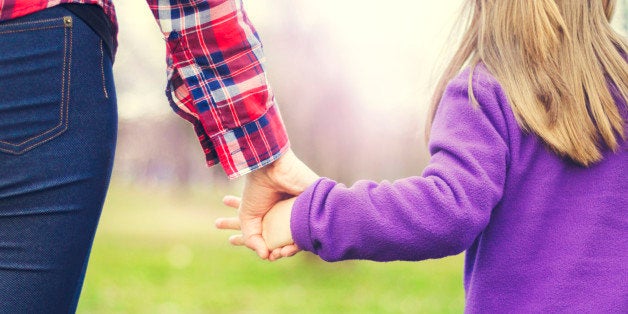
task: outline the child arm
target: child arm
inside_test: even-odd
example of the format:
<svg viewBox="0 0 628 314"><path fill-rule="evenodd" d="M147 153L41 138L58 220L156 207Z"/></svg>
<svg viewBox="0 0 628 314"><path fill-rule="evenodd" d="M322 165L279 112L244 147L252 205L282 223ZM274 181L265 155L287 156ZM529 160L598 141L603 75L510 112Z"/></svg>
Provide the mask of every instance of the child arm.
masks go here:
<svg viewBox="0 0 628 314"><path fill-rule="evenodd" d="M292 209L291 228L294 241L301 249L313 252L328 261L351 259L366 259L379 261L402 260L419 260L457 254L468 248L488 224L493 209L501 200L510 156L508 139L509 129L502 106L507 106L506 99L497 83L487 78L475 78L474 93L480 104L479 108L471 104L467 86L469 72L462 74L450 84L435 118L430 143L431 160L422 175L389 182L359 181L350 188L325 178L319 180L298 197Z"/></svg>

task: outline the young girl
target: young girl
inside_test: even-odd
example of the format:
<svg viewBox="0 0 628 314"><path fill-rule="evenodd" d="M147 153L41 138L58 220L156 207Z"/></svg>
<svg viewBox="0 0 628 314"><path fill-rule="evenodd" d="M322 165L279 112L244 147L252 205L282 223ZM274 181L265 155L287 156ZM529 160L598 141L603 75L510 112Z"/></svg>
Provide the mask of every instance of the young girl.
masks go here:
<svg viewBox="0 0 628 314"><path fill-rule="evenodd" d="M428 124L431 160L421 176L380 183L361 181L349 188L326 178L320 178L298 197L278 203L264 218L264 236L272 252L271 259L294 254L297 248L315 253L325 260L366 259L378 261L407 260L415 261L454 255L466 250L464 282L467 312L628 312L628 144L625 140L628 116L628 65L626 61L627 43L609 25L615 0L469 0L470 21L459 48L436 89ZM238 206L237 199L226 197L225 204ZM220 229L227 226L224 220L217 223Z"/></svg>

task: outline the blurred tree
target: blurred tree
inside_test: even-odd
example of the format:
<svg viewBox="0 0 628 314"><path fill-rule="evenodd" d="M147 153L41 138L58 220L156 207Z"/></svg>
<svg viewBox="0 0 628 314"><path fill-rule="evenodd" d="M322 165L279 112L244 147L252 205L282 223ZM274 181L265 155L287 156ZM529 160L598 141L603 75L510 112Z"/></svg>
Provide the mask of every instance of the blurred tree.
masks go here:
<svg viewBox="0 0 628 314"><path fill-rule="evenodd" d="M116 176L119 180L123 180L136 184L165 184L186 187L192 184L201 183L205 185L222 185L229 181L219 167L211 171L207 169L202 151L194 133L187 122L172 115L161 118L152 118L147 120L131 119L121 119L119 125L118 147L115 166Z"/></svg>
<svg viewBox="0 0 628 314"><path fill-rule="evenodd" d="M419 123L415 116L401 110L395 110L396 103L391 99L390 103L380 104L374 107L361 101L370 95L360 95L350 80L356 74L348 75L351 67L344 63L341 54L362 52L356 51L342 51L330 40L335 30L317 20L304 23L301 14L307 10L303 1L278 0L272 15L281 22L265 27L262 36L267 54L270 80L276 94L295 152L320 175L328 176L348 184L358 179L391 179L420 173L421 165L425 163L425 152L418 135ZM374 60L373 67L386 66Z"/></svg>
<svg viewBox="0 0 628 314"><path fill-rule="evenodd" d="M413 42L392 32L389 39L378 37L370 38L361 33L359 47L352 47L339 39L337 26L346 31L351 24L333 23L310 11L314 5L308 1L274 0L266 2L268 17L260 23L253 18L264 43L268 63L266 68L289 133L294 151L318 173L349 184L358 179L390 179L419 174L428 158L418 130L422 130L421 105L429 96L418 87L416 73L423 75L426 71L408 43ZM206 170L202 152L190 125L170 112L162 91L165 83L163 41L159 36L156 24L145 14L147 19L142 22L131 13L147 13L148 9L135 2L121 2L118 7L121 22L120 49L116 62L118 91L121 113L119 148L115 170L118 177L138 182L170 182L180 184L200 183L221 184L228 181L219 166ZM396 20L392 10L384 10L386 15L381 17L389 24ZM387 59L381 60L373 58L370 50L384 51ZM367 17L362 17L358 22L369 23ZM364 65L364 59L373 61Z"/></svg>

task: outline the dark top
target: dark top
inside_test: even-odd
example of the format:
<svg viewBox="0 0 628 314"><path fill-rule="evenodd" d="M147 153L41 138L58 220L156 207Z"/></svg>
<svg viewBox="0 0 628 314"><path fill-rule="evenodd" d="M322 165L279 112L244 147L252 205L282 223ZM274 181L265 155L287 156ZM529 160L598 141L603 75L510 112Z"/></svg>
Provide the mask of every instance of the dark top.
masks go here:
<svg viewBox="0 0 628 314"><path fill-rule="evenodd" d="M61 6L72 12L83 21L101 37L107 48L107 52L113 61L117 47L117 43L113 34L113 28L110 20L100 6L85 4L61 4Z"/></svg>

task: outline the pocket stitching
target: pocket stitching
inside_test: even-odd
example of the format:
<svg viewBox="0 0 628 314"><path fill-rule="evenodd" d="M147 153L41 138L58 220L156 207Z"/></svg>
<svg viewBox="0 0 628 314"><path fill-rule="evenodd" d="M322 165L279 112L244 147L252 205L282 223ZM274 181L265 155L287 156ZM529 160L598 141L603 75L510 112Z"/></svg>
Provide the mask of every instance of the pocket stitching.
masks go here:
<svg viewBox="0 0 628 314"><path fill-rule="evenodd" d="M68 27L64 26L55 26L35 28L13 31L0 32L0 34L32 30L37 30L64 27L64 46L63 57L61 91L61 96L59 114L59 123L45 132L33 136L17 144L11 143L0 139L0 143L16 148L16 150L13 150L0 147L0 151L6 152L19 155L24 153L59 136L65 132L68 128L69 103L70 91L71 67L73 40L72 33L72 27ZM53 132L58 132L49 137L23 148L18 148L29 142ZM32 23L39 23L53 21L59 19L48 19ZM18 25L29 24L25 22L12 25ZM66 80L66 72L67 74L67 83ZM68 48L68 41L69 43L69 51Z"/></svg>
<svg viewBox="0 0 628 314"><path fill-rule="evenodd" d="M0 34L9 34L22 32L38 30L42 30L56 28L65 27L63 26L49 26L45 27L37 27L25 29L13 30L4 31L0 31Z"/></svg>
<svg viewBox="0 0 628 314"><path fill-rule="evenodd" d="M100 62L101 70L102 82L102 86L105 98L109 100L109 95L106 87L106 83L104 67L104 55L103 44L103 40L99 40L100 56Z"/></svg>
<svg viewBox="0 0 628 314"><path fill-rule="evenodd" d="M14 22L9 25L11 26L16 26L30 24L40 24L55 21L59 20L63 20L63 17L59 18L51 18L40 20L31 21L25 22L16 23ZM52 26L55 27L62 27L60 26Z"/></svg>

